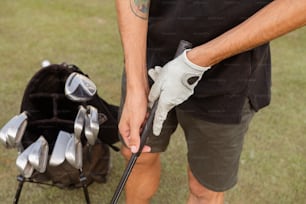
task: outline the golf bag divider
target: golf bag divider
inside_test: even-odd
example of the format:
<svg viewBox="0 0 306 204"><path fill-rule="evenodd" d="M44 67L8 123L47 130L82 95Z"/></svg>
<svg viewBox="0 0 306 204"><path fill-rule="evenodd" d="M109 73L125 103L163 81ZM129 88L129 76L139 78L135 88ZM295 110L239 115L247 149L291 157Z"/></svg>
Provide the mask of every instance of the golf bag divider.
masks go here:
<svg viewBox="0 0 306 204"><path fill-rule="evenodd" d="M48 93L40 92L38 93L31 93L29 96L29 100L33 102L32 103L36 104L41 103L49 103L49 107L52 107L52 112L49 112L49 114L43 114L39 115L34 113L35 114L32 113L34 116L36 118L31 120L31 113L28 113L30 119L28 125L29 128L33 127L37 129L41 129L42 131L48 129L57 129L64 130L68 132L73 132L74 121L71 119L63 119L59 117L59 115L58 104L67 100L65 94L61 93ZM52 147L55 143L49 140L49 143Z"/></svg>

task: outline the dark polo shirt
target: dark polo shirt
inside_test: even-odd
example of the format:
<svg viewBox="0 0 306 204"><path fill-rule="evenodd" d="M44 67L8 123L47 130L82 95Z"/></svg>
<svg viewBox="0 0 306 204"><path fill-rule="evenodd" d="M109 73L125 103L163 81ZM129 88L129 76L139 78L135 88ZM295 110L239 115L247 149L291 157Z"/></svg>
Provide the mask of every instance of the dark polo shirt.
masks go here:
<svg viewBox="0 0 306 204"><path fill-rule="evenodd" d="M254 0L250 1L234 0L164 0L151 0L148 33L148 50L147 57L148 69L157 65L163 65L172 59L180 40L186 40L197 46L215 38L230 29L241 23L270 2L272 0ZM250 99L252 107L257 111L261 108L268 105L270 101L271 71L271 65L269 45L266 44L256 48L227 59L215 65L209 70L205 72L201 80L195 89L195 93L186 101L178 107L208 121L220 123L238 123L241 118L241 111L246 98Z"/></svg>

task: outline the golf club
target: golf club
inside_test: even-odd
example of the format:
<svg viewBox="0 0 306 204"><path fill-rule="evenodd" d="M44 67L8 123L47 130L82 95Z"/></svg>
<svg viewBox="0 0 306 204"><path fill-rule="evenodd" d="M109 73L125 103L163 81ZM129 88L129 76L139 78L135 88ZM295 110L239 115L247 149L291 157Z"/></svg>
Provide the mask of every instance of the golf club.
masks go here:
<svg viewBox="0 0 306 204"><path fill-rule="evenodd" d="M0 132L0 141L6 148L10 148L15 147L17 143L20 143L21 137L22 137L26 127L27 123L27 117L26 112L24 112L20 114L15 116L8 121L2 128Z"/></svg>
<svg viewBox="0 0 306 204"><path fill-rule="evenodd" d="M152 129L153 121L158 102L156 101L153 105L148 118L141 134L140 139L140 146L137 153L132 153L131 157L127 165L119 183L113 196L111 202L111 204L117 204L120 197L120 195L133 168L136 162L138 157L139 157L146 142L147 138L149 134ZM175 56L176 57L184 51L184 50L192 47L191 43L187 41L181 40L177 49Z"/></svg>
<svg viewBox="0 0 306 204"><path fill-rule="evenodd" d="M22 175L26 178L30 178L34 170L34 168L30 163L28 160L28 157L33 148L34 144L32 144L26 148L23 152L19 154L16 160L16 164L17 168Z"/></svg>
<svg viewBox="0 0 306 204"><path fill-rule="evenodd" d="M74 167L77 169L81 169L82 167L82 145L81 141L77 139L73 136L69 139L67 145L65 153L65 157L68 162Z"/></svg>
<svg viewBox="0 0 306 204"><path fill-rule="evenodd" d="M65 155L66 158L68 162L69 163L74 167L79 170L80 176L80 181L82 185L83 190L85 197L87 203L90 203L89 193L88 192L86 180L86 177L83 172L82 167L83 169L82 145L81 141L75 138L75 136L72 136L69 140L66 148Z"/></svg>
<svg viewBox="0 0 306 204"><path fill-rule="evenodd" d="M15 147L19 145L21 141L23 135L25 131L27 124L27 114L25 111L17 116L12 124L8 129L7 133L8 143L11 147Z"/></svg>
<svg viewBox="0 0 306 204"><path fill-rule="evenodd" d="M41 173L45 172L47 164L48 153L49 149L48 143L44 137L42 136L40 136L37 141L33 143L33 147L31 152L29 154L28 159L30 163L37 171Z"/></svg>
<svg viewBox="0 0 306 204"><path fill-rule="evenodd" d="M87 141L90 145L94 145L96 141L99 130L98 112L96 108L93 106L90 105L86 107L88 108L89 112L85 117L85 134Z"/></svg>
<svg viewBox="0 0 306 204"><path fill-rule="evenodd" d="M74 126L74 134L76 138L80 140L83 129L85 123L86 113L86 109L81 105L80 104L78 113L75 119Z"/></svg>
<svg viewBox="0 0 306 204"><path fill-rule="evenodd" d="M7 134L10 124L10 122L12 119L10 121L3 126L0 132L0 141L7 149L8 147L8 140L7 142L8 138Z"/></svg>
<svg viewBox="0 0 306 204"><path fill-rule="evenodd" d="M72 136L71 135L70 133L64 131L60 131L58 135L52 152L50 157L49 164L51 166L57 166L63 163L65 159L65 152L68 142Z"/></svg>
<svg viewBox="0 0 306 204"><path fill-rule="evenodd" d="M74 72L70 74L66 81L65 86L65 95L71 100L79 102L82 102L90 100L95 94L96 92L96 87L95 85L90 79L83 75L75 72Z"/></svg>

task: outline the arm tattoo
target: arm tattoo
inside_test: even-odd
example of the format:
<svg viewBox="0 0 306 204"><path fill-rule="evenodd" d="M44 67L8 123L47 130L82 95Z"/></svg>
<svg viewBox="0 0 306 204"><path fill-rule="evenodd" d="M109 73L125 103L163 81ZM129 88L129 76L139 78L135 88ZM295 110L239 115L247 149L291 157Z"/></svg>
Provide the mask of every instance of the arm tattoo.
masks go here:
<svg viewBox="0 0 306 204"><path fill-rule="evenodd" d="M142 19L147 19L148 17L149 10L150 0L130 0L130 4L131 10L134 14L136 16Z"/></svg>

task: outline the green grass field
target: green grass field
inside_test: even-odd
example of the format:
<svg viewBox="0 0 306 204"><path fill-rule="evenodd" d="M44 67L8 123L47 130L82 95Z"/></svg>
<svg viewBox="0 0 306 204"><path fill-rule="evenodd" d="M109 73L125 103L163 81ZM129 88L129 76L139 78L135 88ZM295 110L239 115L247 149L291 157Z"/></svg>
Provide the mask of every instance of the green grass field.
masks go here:
<svg viewBox="0 0 306 204"><path fill-rule="evenodd" d="M119 104L120 94L120 80L123 63L121 46L116 21L114 2L110 0L94 0L90 1L72 0L65 1L23 0L14 1L2 0L0 8L0 103L0 128L12 117L19 113L19 107L24 89L28 81L39 68L42 60L47 59L54 63L66 62L75 64L88 74L97 85L100 95L108 101L114 104ZM270 106L259 112L255 117L245 140L244 150L241 159L241 165L238 185L228 192L226 196L226 204L304 204L306 200L306 82L306 29L302 28L272 42L273 72L272 102ZM186 170L186 150L181 129L176 132L168 151L163 156L162 161L163 165L161 187L151 203L156 204L184 204L188 194ZM64 190L33 184L26 183L19 202L23 204L55 203L60 204L84 203L83 193L81 189L73 190ZM15 164L17 153L15 149L9 150L0 145L0 204L12 203L17 184L16 177L18 173ZM94 184L89 187L92 203L109 203L124 168L123 160L118 153L112 152L113 167L106 184Z"/></svg>

